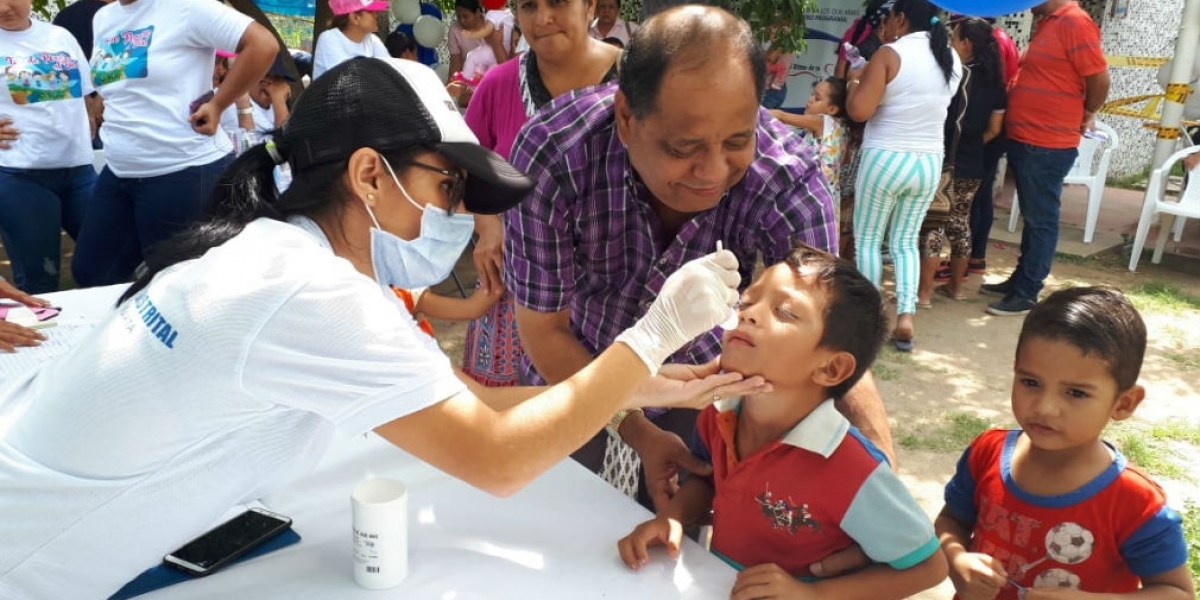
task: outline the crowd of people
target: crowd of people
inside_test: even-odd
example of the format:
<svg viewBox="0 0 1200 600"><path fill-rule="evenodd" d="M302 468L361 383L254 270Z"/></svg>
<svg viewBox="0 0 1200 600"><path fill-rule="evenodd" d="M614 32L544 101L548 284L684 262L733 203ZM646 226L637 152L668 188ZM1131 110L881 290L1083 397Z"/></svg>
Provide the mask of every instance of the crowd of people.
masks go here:
<svg viewBox="0 0 1200 600"><path fill-rule="evenodd" d="M521 0L511 12L458 0L450 33L451 82L418 61L410 34L376 35L381 0L329 0L335 19L317 41L309 85L301 87L269 31L215 0L95 0L90 60L75 35L30 17L30 0L0 0L0 55L8 58L9 100L0 101L0 220L16 286L0 280L0 296L38 307L34 294L57 290L61 230L77 240L73 271L80 286L127 284L112 312L69 353L9 384L0 395L0 597L105 597L235 506L278 489L316 464L334 434L374 433L455 477L497 495L511 494L568 455L637 499L656 516L616 542L622 562L638 570L658 544L674 555L687 528L712 518L712 551L739 571L731 598L905 598L949 578L961 599L1051 598L1065 586L1084 593L1189 600L1195 596L1180 521L1158 486L1099 437L1108 421L1129 419L1145 396L1138 378L1147 338L1140 316L1119 291L1103 287L1063 290L1037 302L1057 240L1058 194L1080 134L1091 127L1108 82L1095 25L1073 0L1048 0L1033 9L1039 20L1027 55L1015 62L1010 40L986 19L941 13L929 0L872 0L850 30L834 74L816 83L802 115L782 110L789 54L761 44L749 24L723 9L696 4L669 8L636 24L620 20L618 0ZM961 300L966 272L987 267L976 250L998 155L1007 150L1026 218L1020 263L1007 281L980 289L1001 296L989 313L1027 316L1017 344L1012 410L1020 429L985 432L964 451L937 520L930 520L897 476L888 418L870 369L883 344L913 350L915 313L938 295ZM479 283L468 298L441 297L428 288L446 279L471 241ZM440 350L427 317L471 321L460 372ZM0 348L37 345L43 334L0 321ZM893 319L882 286L885 239L896 279ZM266 131L262 142L236 149L224 126ZM1087 560L1061 556L1060 540L1087 544ZM102 147L106 165L96 176L92 146Z"/></svg>

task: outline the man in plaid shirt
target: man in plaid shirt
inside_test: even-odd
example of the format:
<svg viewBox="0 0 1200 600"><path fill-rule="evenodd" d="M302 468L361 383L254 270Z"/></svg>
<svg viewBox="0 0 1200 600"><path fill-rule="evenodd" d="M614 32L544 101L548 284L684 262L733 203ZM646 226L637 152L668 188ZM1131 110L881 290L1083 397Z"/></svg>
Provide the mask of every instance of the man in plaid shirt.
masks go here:
<svg viewBox="0 0 1200 600"><path fill-rule="evenodd" d="M647 22L633 37L622 60L619 82L590 88L558 98L529 121L514 144L512 163L538 180L529 198L507 214L504 278L515 299L517 323L526 357L522 377L530 384L559 382L584 366L645 312L668 275L688 260L713 252L720 241L738 256L745 286L759 257L768 265L780 261L797 241L836 252L837 232L831 192L812 151L758 106L764 86L765 60L747 24L724 10L700 5L670 9ZM677 469L702 470L679 436L692 437L695 411L650 411L623 419L618 432L638 452L644 465L643 505L668 499ZM868 377L837 403L840 409L880 447L891 454L891 439L886 414L872 378ZM671 362L702 365L720 356L720 329L701 336L673 356ZM607 435L603 431L574 457L594 471L600 472Z"/></svg>

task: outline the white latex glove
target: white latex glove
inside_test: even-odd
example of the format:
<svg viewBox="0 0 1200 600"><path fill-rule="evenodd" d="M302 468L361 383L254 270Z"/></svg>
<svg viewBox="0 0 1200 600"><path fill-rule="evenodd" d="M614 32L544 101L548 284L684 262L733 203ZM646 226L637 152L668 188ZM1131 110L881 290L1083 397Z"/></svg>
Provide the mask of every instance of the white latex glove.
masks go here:
<svg viewBox="0 0 1200 600"><path fill-rule="evenodd" d="M666 280L659 295L643 317L633 326L618 336L615 341L626 343L643 361L653 375L668 357L695 337L712 329L728 317L731 308L738 300L737 286L740 282L737 257L727 249L687 262Z"/></svg>

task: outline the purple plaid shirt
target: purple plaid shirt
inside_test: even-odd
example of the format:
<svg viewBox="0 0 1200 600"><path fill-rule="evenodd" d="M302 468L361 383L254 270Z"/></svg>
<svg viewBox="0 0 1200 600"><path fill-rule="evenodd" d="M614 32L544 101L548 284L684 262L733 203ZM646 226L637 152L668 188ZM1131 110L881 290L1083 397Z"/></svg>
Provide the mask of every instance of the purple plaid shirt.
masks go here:
<svg viewBox="0 0 1200 600"><path fill-rule="evenodd" d="M759 253L767 265L781 261L797 240L822 249L836 251L836 227L831 193L813 150L763 110L757 126L757 156L743 179L733 186L714 208L695 215L672 240L664 240L663 225L648 203L640 199L649 193L636 177L615 128L613 102L615 82L559 97L530 120L515 140L511 163L538 180L529 198L506 214L505 280L517 303L532 310L549 314L570 308L570 330L594 356L612 344L617 335L634 324L654 300L667 277L685 262L715 251L718 240L737 255L745 289ZM672 356L669 362L699 364L720 354L720 329L700 336ZM526 355L523 366L527 382L544 383Z"/></svg>

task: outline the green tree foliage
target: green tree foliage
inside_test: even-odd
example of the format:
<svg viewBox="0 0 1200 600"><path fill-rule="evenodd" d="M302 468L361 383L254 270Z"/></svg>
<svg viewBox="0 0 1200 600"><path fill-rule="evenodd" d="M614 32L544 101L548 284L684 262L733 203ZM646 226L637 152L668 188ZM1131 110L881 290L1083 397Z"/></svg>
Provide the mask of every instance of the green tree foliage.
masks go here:
<svg viewBox="0 0 1200 600"><path fill-rule="evenodd" d="M787 52L803 50L805 43L804 36L806 24L804 13L814 11L817 6L816 0L709 0L709 3L725 7L745 19L764 42L771 38L771 26L778 26L773 44ZM453 12L454 0L432 0L446 15ZM319 0L318 5L325 1Z"/></svg>
<svg viewBox="0 0 1200 600"><path fill-rule="evenodd" d="M47 21L51 19L53 15L67 6L69 2L68 0L32 0L32 14Z"/></svg>

